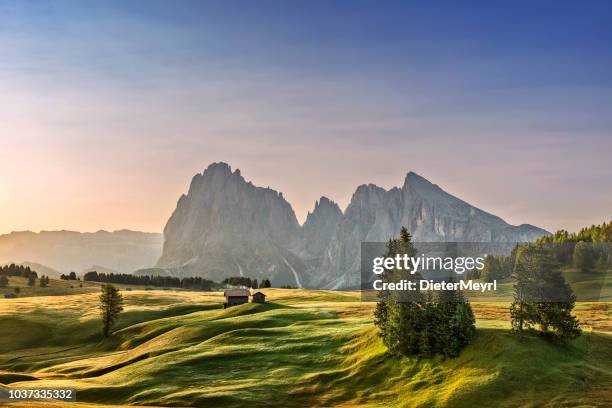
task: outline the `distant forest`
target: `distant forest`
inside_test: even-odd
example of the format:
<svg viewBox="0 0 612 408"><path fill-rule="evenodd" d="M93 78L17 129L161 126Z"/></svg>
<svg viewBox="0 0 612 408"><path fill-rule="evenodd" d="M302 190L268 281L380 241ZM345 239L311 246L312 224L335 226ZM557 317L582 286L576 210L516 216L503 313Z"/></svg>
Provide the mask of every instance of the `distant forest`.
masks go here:
<svg viewBox="0 0 612 408"><path fill-rule="evenodd" d="M30 278L32 275L34 278L38 278L37 272L33 271L29 266L11 264L0 267L0 275L9 276L17 276L26 278Z"/></svg>
<svg viewBox="0 0 612 408"><path fill-rule="evenodd" d="M263 280L259 286L257 280L246 277L233 277L227 278L220 283L199 277L193 277L181 278L168 276L152 275L130 275L132 274L99 273L95 271L85 273L83 277L84 281L138 285L158 287L166 287L201 290L215 290L230 286L243 286L255 289L261 287L272 287L268 279Z"/></svg>
<svg viewBox="0 0 612 408"><path fill-rule="evenodd" d="M167 287L202 290L211 290L218 289L222 286L217 282L199 277L194 277L182 278L167 276L161 276L121 274L109 273L111 274L99 273L95 271L89 271L83 277L84 281L138 285L158 287Z"/></svg>
<svg viewBox="0 0 612 408"><path fill-rule="evenodd" d="M559 230L553 234L539 238L536 243L550 250L558 264L565 267L572 266L584 272L590 272L603 269L612 264L612 222L606 222L602 224L584 228L574 234L564 230ZM466 271L466 279L481 279L487 282L509 278L514 273L518 250L524 244L518 244L509 256L487 256L484 261L485 266L482 271L474 270Z"/></svg>

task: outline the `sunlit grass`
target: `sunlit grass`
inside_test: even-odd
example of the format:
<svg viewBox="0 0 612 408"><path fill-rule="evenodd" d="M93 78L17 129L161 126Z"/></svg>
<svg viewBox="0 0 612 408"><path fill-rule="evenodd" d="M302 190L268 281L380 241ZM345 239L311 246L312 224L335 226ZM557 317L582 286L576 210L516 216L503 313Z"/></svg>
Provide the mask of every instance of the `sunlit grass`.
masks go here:
<svg viewBox="0 0 612 408"><path fill-rule="evenodd" d="M509 333L508 302L473 302L479 328L476 340L455 359L419 359L390 356L382 344L372 323L373 303L360 302L360 293L297 289L263 289L269 302L263 305L249 304L222 310L223 298L221 292L195 292L176 290L147 290L121 291L125 299L125 309L110 340L101 338L97 307L97 292L58 296L38 296L0 301L0 382L11 386L75 388L80 403L164 406L296 406L518 406L603 405L612 398L612 343L610 303L579 303L575 311L586 327L585 335L565 346L552 344L536 336L518 340Z"/></svg>

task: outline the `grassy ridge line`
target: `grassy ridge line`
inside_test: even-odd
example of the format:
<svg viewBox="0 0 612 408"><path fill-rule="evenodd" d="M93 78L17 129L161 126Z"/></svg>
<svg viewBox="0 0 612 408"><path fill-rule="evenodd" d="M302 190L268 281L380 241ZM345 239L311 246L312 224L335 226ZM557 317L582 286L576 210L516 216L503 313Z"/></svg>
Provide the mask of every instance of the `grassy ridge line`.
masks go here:
<svg viewBox="0 0 612 408"><path fill-rule="evenodd" d="M197 300L208 309L220 299L219 295L181 292L126 292L126 310L137 313L123 323L114 340L100 344L84 341L81 352L52 359L21 361L19 369L43 379L12 384L19 385L72 386L79 389L78 398L93 402L125 404L208 406L266 406L265 402L274 401L284 406L331 406L354 405L415 406L431 404L454 406L468 406L479 401L489 401L491 406L498 405L501 395L514 407L523 394L550 406L581 399L596 407L610 397L611 337L599 334L589 334L565 349L555 348L537 337L518 342L504 330L482 329L475 343L456 360L426 360L398 359L386 354L371 323L372 304L346 302L354 294L320 291L313 293L319 301L314 301L307 290L272 290L267 295L279 304L245 305L225 310L201 310L177 314L169 298L185 306ZM477 316L487 312L486 327L507 326L503 313L507 305L476 305ZM62 331L71 325L58 325L56 338L68 335ZM540 383L525 383L525 378L537 378ZM82 316L89 316L87 309L81 309ZM158 295L161 306L155 306ZM539 386L545 391L534 391Z"/></svg>

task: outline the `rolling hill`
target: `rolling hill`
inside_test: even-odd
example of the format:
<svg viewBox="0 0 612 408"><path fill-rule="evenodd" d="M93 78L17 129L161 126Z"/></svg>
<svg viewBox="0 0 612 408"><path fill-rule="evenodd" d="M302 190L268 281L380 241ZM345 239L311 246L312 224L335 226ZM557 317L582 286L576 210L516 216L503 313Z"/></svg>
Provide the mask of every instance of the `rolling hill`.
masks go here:
<svg viewBox="0 0 612 408"><path fill-rule="evenodd" d="M535 336L519 340L509 333L507 303L474 303L479 331L476 340L455 359L423 359L401 358L387 354L372 323L373 303L361 303L357 292L267 289L269 304L248 304L224 310L220 293L176 291L123 291L126 307L113 336L104 342L100 340L95 293L81 293L69 296L35 297L0 301L0 332L20 334L0 337L0 382L2 387L67 387L76 389L79 403L108 405L261 407L268 406L378 406L403 407L432 406L606 406L612 395L612 341L609 303L578 304L577 313L587 331L583 336L566 346L555 345Z"/></svg>

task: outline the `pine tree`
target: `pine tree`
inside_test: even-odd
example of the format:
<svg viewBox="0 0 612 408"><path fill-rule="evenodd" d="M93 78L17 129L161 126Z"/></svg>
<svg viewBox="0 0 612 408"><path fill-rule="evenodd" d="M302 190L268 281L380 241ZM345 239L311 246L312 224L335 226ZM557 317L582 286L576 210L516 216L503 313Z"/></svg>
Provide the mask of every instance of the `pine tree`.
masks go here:
<svg viewBox="0 0 612 408"><path fill-rule="evenodd" d="M104 337L108 337L110 335L110 331L119 314L123 309L123 300L122 296L116 288L113 285L107 284L101 286L101 294L99 298L100 302L100 309L103 325L103 333Z"/></svg>
<svg viewBox="0 0 612 408"><path fill-rule="evenodd" d="M439 344L438 349L439 353L452 357L458 356L461 350L471 342L476 332L475 321L475 317L471 306L463 294L460 290L445 290L439 292L436 307L436 320L438 323L437 340ZM447 282L454 283L454 279L450 278Z"/></svg>
<svg viewBox="0 0 612 408"><path fill-rule="evenodd" d="M425 300L420 291L411 291L407 296L396 292L379 294L380 298L375 313L375 323L380 329L380 336L390 352L405 355L414 355L421 354L421 349L425 348L423 341L426 317L424 312ZM411 257L416 254L416 250L412 244L411 237L406 228L402 227L399 240L389 240L387 256L392 257L398 254L405 254ZM383 274L383 280L390 281L396 281L403 279L417 281L421 278L418 273L412 274L408 271L387 270Z"/></svg>
<svg viewBox="0 0 612 408"><path fill-rule="evenodd" d="M460 290L441 291L436 298L430 293L425 294L416 289L408 293L380 291L375 313L375 325L380 328L380 335L385 345L392 353L409 356L415 355L428 357L437 354L455 357L472 339L475 333L475 319L472 309ZM398 254L403 255L414 256L416 251L411 242L411 238L406 229L402 228L400 238L388 241L386 257L394 257ZM406 271L392 270L383 271L382 277L385 282L407 279L417 282L422 278L419 273L406 275ZM452 277L448 282L453 283Z"/></svg>
<svg viewBox="0 0 612 408"><path fill-rule="evenodd" d="M9 280L8 282L8 277L6 275L2 274L1 276L0 274L0 288L3 288L8 286Z"/></svg>
<svg viewBox="0 0 612 408"><path fill-rule="evenodd" d="M33 287L35 286L36 280L36 276L34 274L30 274L28 278L28 286Z"/></svg>

